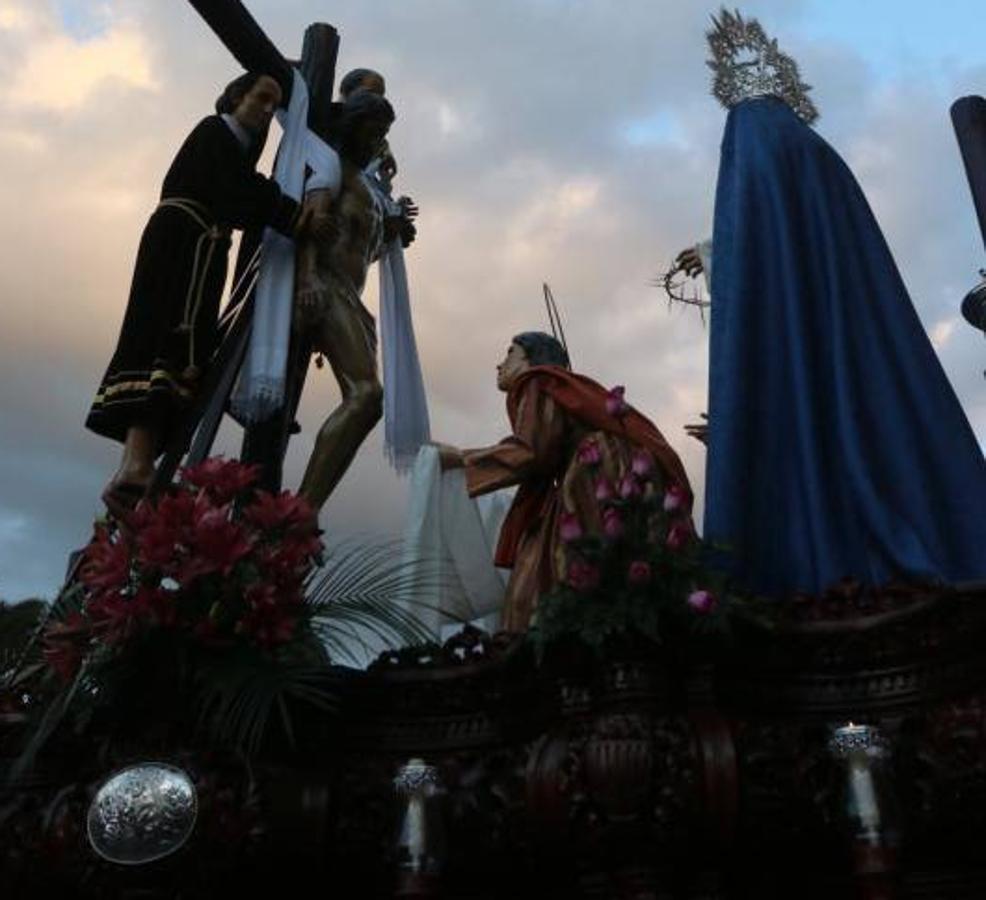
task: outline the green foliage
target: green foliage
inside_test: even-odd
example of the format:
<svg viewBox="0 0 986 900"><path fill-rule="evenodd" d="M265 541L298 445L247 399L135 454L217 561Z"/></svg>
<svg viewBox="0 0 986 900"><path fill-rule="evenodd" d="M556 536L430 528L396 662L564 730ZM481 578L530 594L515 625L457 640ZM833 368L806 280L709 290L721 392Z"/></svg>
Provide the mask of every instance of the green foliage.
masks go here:
<svg viewBox="0 0 986 900"><path fill-rule="evenodd" d="M339 543L325 552L323 565L311 580L307 596L313 629L334 657L356 662L375 650L368 638L389 648L425 643L431 639L431 634L410 609L431 607L420 598L432 595L440 585L439 568L431 570L403 558L399 542L371 543L352 541Z"/></svg>

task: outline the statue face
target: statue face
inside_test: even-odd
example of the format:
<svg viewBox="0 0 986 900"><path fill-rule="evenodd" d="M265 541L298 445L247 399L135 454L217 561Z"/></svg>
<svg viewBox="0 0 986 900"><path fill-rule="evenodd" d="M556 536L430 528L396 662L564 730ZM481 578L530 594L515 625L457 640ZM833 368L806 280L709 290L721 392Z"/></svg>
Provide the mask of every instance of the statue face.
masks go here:
<svg viewBox="0 0 986 900"><path fill-rule="evenodd" d="M368 164L379 151L389 131L390 124L376 117L367 117L356 124L353 130L352 138L349 144L353 161L362 166Z"/></svg>
<svg viewBox="0 0 986 900"><path fill-rule="evenodd" d="M531 367L524 350L520 345L514 342L510 346L504 359L497 367L497 385L498 389L505 392L510 390L513 384L520 375Z"/></svg>
<svg viewBox="0 0 986 900"><path fill-rule="evenodd" d="M375 72L365 76L360 82L359 89L366 90L384 97L385 94L385 84L382 76Z"/></svg>
<svg viewBox="0 0 986 900"><path fill-rule="evenodd" d="M263 134L269 125L275 111L281 103L282 93L279 85L274 79L266 75L261 75L250 90L243 96L233 112L234 118L246 129L257 134Z"/></svg>
<svg viewBox="0 0 986 900"><path fill-rule="evenodd" d="M379 148L390 129L390 123L377 118L368 118L356 125L356 139L354 143L359 147L364 149L372 155Z"/></svg>

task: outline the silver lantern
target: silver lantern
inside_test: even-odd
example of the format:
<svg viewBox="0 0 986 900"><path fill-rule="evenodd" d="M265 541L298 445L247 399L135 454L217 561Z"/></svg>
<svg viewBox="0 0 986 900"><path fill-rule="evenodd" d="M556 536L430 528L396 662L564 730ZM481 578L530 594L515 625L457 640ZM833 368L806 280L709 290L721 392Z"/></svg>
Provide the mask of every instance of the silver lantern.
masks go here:
<svg viewBox="0 0 986 900"><path fill-rule="evenodd" d="M885 769L888 752L887 744L879 729L874 726L850 722L833 730L829 743L830 753L844 764L846 777L845 788L846 813L855 840L873 846L884 845L891 836Z"/></svg>
<svg viewBox="0 0 986 900"><path fill-rule="evenodd" d="M414 758L401 766L392 783L400 806L400 814L397 840L398 894L417 893L430 884L435 884L441 873L445 858L446 839L444 816L444 802L445 790L436 767L419 758Z"/></svg>

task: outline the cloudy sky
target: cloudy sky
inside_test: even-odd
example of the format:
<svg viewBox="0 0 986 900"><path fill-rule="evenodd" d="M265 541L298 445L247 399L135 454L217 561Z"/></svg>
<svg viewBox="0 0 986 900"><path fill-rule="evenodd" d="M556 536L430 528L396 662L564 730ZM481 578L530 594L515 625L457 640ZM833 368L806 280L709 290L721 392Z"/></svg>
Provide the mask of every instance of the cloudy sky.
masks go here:
<svg viewBox="0 0 986 900"><path fill-rule="evenodd" d="M296 55L305 25L328 20L342 32L340 71L365 65L383 70L398 115L391 141L402 167L400 187L422 206L419 239L408 256L417 329L436 437L468 446L495 441L504 432L503 398L494 391L493 370L514 332L544 327L539 285L549 280L560 303L576 365L605 384L626 383L629 396L679 446L696 487L703 485L704 453L681 429L706 407L707 332L693 310L669 308L648 282L680 248L709 233L723 112L709 96L703 34L712 5L690 0L323 0L247 0L247 5L286 55ZM117 447L82 430L84 415L116 339L140 232L155 203L161 179L178 145L237 67L188 5L178 0L0 0L0 545L0 597L12 600L56 591L67 552L87 538L102 486L117 461ZM957 317L958 304L983 262L983 250L947 113L951 100L965 93L986 94L986 53L981 46L981 0L903 6L894 0L753 0L746 4L799 60L822 113L818 129L845 157L872 201L929 335L981 441L986 444L986 342ZM323 515L328 534L400 532L405 488L385 467L379 427ZM289 452L286 485L296 487L316 429L339 395L327 370L312 373L300 417L304 428ZM219 449L235 454L240 436L226 425Z"/></svg>

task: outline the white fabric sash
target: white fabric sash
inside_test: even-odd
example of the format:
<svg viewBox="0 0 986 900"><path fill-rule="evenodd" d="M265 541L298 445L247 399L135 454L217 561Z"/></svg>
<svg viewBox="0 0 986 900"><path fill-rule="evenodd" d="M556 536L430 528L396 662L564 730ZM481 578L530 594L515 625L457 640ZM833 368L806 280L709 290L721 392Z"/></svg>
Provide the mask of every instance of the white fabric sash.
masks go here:
<svg viewBox="0 0 986 900"><path fill-rule="evenodd" d="M399 238L386 245L379 260L381 337L384 398L385 452L390 462L399 473L406 473L414 463L418 451L430 438L429 414L412 321L408 284L402 244Z"/></svg>
<svg viewBox="0 0 986 900"><path fill-rule="evenodd" d="M295 246L293 240L267 227L262 238L260 272L255 293L252 329L248 347L231 402L234 417L245 424L252 424L269 418L283 406L292 316L295 267ZM308 129L308 90L302 75L295 69L291 97L287 111L278 110L277 115L283 134L275 162L273 176L283 193L300 203L305 189L334 188L337 193L341 179L341 169L336 153ZM313 170L306 186L306 165Z"/></svg>
<svg viewBox="0 0 986 900"><path fill-rule="evenodd" d="M379 256L379 305L384 399L385 455L399 474L406 474L414 464L419 449L430 440L430 425L427 401L413 327L408 281L402 243L398 236L384 246ZM385 215L401 215L401 206L390 196L388 183L375 175L380 160L374 160L364 172L364 181L372 190Z"/></svg>

